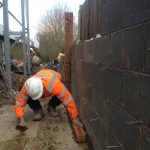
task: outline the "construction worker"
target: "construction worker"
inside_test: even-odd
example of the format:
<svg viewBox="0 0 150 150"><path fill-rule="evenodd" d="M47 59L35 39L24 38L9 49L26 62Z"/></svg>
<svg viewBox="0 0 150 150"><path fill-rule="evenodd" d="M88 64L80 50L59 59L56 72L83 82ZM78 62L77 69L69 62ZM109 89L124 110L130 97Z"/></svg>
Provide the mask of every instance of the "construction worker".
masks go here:
<svg viewBox="0 0 150 150"><path fill-rule="evenodd" d="M42 61L40 57L36 55L35 50L34 52L33 48L30 48L30 56L31 64L34 66L39 66L40 65Z"/></svg>
<svg viewBox="0 0 150 150"><path fill-rule="evenodd" d="M58 63L57 68L57 72L58 72L62 75L63 75L63 71L64 59L65 55L62 53L63 52L65 51L63 49L62 52L61 52L59 50L59 53L57 57Z"/></svg>
<svg viewBox="0 0 150 150"><path fill-rule="evenodd" d="M39 66L40 65L42 61L40 57L36 55L35 50L34 52L33 48L30 48L30 61L32 66ZM21 60L21 63L17 66L20 67L22 70L23 68L23 63ZM26 61L28 61L28 56L29 58L28 52L26 56Z"/></svg>
<svg viewBox="0 0 150 150"><path fill-rule="evenodd" d="M19 120L19 125L21 126L25 126L24 113L24 108L27 103L32 110L33 108L34 114L33 120L36 121L40 120L44 117L44 113L43 112L42 107L39 101L39 98L49 97L52 95L53 95L52 99L49 102L48 109L46 109L50 112L53 112L53 115L56 111L56 107L61 103L65 105L68 112L72 120L72 123L77 126L82 127L82 123L79 120L78 115L78 111L73 98L70 93L66 88L62 82L60 81L61 75L57 72L53 70L49 69L43 69L38 72L33 76L31 78L27 79L17 96L16 101L15 108L16 116Z"/></svg>
<svg viewBox="0 0 150 150"><path fill-rule="evenodd" d="M60 51L57 57L59 64L62 60L62 59L65 55L61 52Z"/></svg>
<svg viewBox="0 0 150 150"><path fill-rule="evenodd" d="M54 70L58 72L58 64L59 66L58 61L56 58L53 60L53 70Z"/></svg>

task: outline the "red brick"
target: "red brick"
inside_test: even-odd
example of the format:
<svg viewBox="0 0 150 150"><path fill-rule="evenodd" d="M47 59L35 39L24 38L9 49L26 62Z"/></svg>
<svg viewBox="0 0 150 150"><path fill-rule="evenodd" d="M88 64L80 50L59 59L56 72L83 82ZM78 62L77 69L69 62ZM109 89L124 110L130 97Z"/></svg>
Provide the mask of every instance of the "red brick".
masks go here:
<svg viewBox="0 0 150 150"><path fill-rule="evenodd" d="M71 48L73 45L73 13L65 13L65 62L71 62Z"/></svg>
<svg viewBox="0 0 150 150"><path fill-rule="evenodd" d="M65 78L65 82L70 82L71 80L71 65L70 64L66 64L65 62L64 66Z"/></svg>
<svg viewBox="0 0 150 150"><path fill-rule="evenodd" d="M78 127L74 125L72 125L73 127L73 129L76 141L80 143L85 142L86 142L86 133L82 127Z"/></svg>

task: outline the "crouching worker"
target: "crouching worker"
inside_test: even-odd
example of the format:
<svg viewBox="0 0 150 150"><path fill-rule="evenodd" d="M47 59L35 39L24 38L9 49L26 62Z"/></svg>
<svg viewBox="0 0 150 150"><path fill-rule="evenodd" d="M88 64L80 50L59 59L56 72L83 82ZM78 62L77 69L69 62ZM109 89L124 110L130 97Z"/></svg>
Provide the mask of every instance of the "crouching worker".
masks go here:
<svg viewBox="0 0 150 150"><path fill-rule="evenodd" d="M38 72L33 76L31 78L27 79L17 96L16 100L15 109L16 115L19 121L19 126L25 126L24 113L24 108L27 103L34 112L34 115L33 120L36 121L41 120L44 116L44 115L41 104L40 103L39 98L49 97L53 95L52 99L49 102L47 110L52 113L54 117L57 116L56 111L56 107L61 103L65 105L68 112L72 120L72 123L80 127L84 126L82 124L79 120L78 111L74 100L72 96L61 81L60 82L61 75L53 70L47 69L43 69Z"/></svg>

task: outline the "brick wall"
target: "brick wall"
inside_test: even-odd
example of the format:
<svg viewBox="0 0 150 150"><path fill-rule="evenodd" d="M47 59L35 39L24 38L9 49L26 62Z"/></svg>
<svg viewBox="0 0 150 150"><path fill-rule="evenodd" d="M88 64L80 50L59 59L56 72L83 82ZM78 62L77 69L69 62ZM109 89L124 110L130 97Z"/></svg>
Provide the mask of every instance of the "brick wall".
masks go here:
<svg viewBox="0 0 150 150"><path fill-rule="evenodd" d="M84 123L87 130L88 136L95 150L146 150L150 149L150 72L150 18L150 0L96 0L86 0L84 4L80 8L80 40L84 42L78 44L73 47L72 54L72 64L71 68L72 74L71 78L72 84L72 93L75 98L80 114L81 119ZM101 34L101 38L95 38L96 34ZM93 37L93 40L86 40Z"/></svg>
<svg viewBox="0 0 150 150"><path fill-rule="evenodd" d="M67 12L66 14L65 12L65 58L64 71L65 73L64 78L66 86L71 90L70 86L71 82L71 50L73 43L73 13L71 13Z"/></svg>

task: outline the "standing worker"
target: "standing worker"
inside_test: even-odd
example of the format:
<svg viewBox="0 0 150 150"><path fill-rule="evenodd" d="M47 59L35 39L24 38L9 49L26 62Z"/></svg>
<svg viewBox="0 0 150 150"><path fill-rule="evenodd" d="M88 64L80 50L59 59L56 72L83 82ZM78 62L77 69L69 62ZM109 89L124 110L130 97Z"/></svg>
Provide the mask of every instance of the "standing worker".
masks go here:
<svg viewBox="0 0 150 150"><path fill-rule="evenodd" d="M40 57L36 55L35 50L34 52L33 48L30 48L30 60L32 65L35 66L39 66L40 65L42 61Z"/></svg>
<svg viewBox="0 0 150 150"><path fill-rule="evenodd" d="M66 88L62 82L60 81L61 75L53 70L49 69L43 69L38 72L33 76L31 78L27 79L17 96L16 101L15 108L16 116L19 120L19 126L24 127L25 127L24 112L24 108L26 104L28 104L30 108L34 111L34 115L33 120L36 121L41 120L44 116L44 115L41 104L40 103L39 98L49 97L53 95L54 95L50 101L49 100L48 111L52 111L55 112L57 106L61 103L65 105L67 110L68 111L74 125L81 127L83 126L78 117L78 111L73 98L70 93Z"/></svg>
<svg viewBox="0 0 150 150"><path fill-rule="evenodd" d="M41 63L42 62L40 57L36 55L35 50L34 52L33 48L30 48L30 61L32 66L31 66L31 70L33 65L34 66L39 66ZM18 66L21 68L23 68L23 62L21 62ZM29 56L27 52L26 59L26 63L28 62L28 58ZM27 65L28 64L26 64L26 65Z"/></svg>

